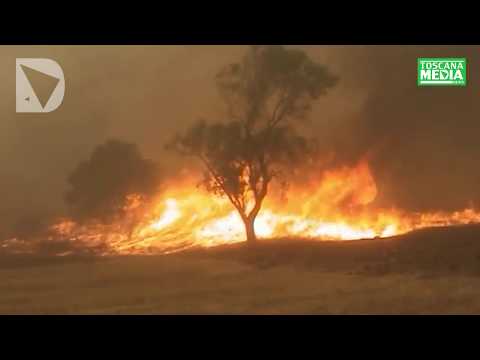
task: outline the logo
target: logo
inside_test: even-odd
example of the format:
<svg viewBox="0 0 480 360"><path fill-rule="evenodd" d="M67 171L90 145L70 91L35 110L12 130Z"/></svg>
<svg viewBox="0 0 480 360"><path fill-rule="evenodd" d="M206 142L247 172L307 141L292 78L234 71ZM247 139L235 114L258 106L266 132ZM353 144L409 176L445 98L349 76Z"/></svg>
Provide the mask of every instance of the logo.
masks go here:
<svg viewBox="0 0 480 360"><path fill-rule="evenodd" d="M466 86L467 82L467 62L466 58L417 58L417 86Z"/></svg>
<svg viewBox="0 0 480 360"><path fill-rule="evenodd" d="M42 113L52 112L60 106L63 100L65 89L64 73L58 63L50 59L30 58L16 58L16 113L35 113L44 112Z"/></svg>

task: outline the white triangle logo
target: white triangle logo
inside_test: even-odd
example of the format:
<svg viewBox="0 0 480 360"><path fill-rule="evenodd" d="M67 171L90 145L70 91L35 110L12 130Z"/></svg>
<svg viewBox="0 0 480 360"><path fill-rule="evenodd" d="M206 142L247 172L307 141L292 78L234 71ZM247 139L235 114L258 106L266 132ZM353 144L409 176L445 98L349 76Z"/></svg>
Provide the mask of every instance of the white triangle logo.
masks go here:
<svg viewBox="0 0 480 360"><path fill-rule="evenodd" d="M17 113L29 113L50 112L58 108L61 104L63 100L65 89L65 82L63 72L60 66L55 61L48 59L21 58L16 60L16 109Z"/></svg>

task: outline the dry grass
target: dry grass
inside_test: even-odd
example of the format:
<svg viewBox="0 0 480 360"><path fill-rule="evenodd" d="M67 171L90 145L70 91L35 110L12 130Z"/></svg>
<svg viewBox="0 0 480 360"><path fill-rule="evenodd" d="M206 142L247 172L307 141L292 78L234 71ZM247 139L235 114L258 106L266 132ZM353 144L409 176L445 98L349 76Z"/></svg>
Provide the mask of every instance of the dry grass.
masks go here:
<svg viewBox="0 0 480 360"><path fill-rule="evenodd" d="M211 250L164 256L136 257L121 257L106 259L87 259L37 260L29 265L26 258L4 261L0 270L0 314L91 314L292 314L439 314L480 313L480 278L478 269L480 248L480 226L452 229L431 230L388 241L368 241L345 243L315 243L300 241L283 241L267 242L253 253L239 245Z"/></svg>

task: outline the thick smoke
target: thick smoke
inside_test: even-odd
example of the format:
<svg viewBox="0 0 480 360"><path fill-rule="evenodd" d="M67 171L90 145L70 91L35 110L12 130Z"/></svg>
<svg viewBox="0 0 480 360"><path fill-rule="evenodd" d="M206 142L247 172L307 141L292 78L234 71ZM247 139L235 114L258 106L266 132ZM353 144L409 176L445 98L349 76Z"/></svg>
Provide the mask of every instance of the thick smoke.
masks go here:
<svg viewBox="0 0 480 360"><path fill-rule="evenodd" d="M0 114L0 239L18 231L29 231L64 212L63 196L66 190L66 178L79 162L88 158L94 147L109 138L114 137L138 144L144 155L159 162L167 176L174 176L182 165L174 155L164 152L164 143L173 134L200 117L218 119L225 113L214 85L214 75L224 65L238 59L246 49L242 46L72 47L0 47ZM334 154L332 165L352 164L363 158L368 157L380 193L376 201L381 206L395 205L410 210L443 209L461 208L480 201L480 170L477 164L480 157L479 82L480 47L473 46L302 46L312 57L328 65L341 79L338 87L315 106L310 118L310 133L316 137L323 152ZM47 114L15 114L15 61L17 57L52 58L61 64L66 77L66 94L63 105L57 111ZM469 63L468 86L464 88L416 88L416 57L466 57Z"/></svg>
<svg viewBox="0 0 480 360"><path fill-rule="evenodd" d="M478 100L480 78L477 64L480 64L479 47L441 46L376 46L378 47L344 48L338 53L338 62L343 66L342 76L359 93L363 93L364 101L358 112L350 115L350 123L336 134L338 141L334 146L340 159L348 161L363 156L368 156L379 189L378 204L393 205L410 210L455 209L478 204L480 199L480 169L477 162L480 158L479 124L480 104ZM418 88L416 84L416 61L417 57L466 57L468 62L468 86L464 88L446 87L430 88Z"/></svg>

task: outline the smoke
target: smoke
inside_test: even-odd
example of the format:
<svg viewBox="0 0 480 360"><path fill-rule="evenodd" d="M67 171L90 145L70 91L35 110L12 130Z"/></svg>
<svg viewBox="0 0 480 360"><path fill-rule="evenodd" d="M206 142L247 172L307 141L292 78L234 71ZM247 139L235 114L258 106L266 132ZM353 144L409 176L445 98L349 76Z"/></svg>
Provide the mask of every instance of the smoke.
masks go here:
<svg viewBox="0 0 480 360"><path fill-rule="evenodd" d="M145 156L161 163L167 176L173 176L185 165L175 155L165 152L163 146L168 138L200 117L208 119L221 119L224 115L223 107L214 85L214 76L222 66L238 59L245 51L245 46L87 46L9 47L0 47L0 152L0 238L20 230L34 228L65 212L63 197L66 190L66 178L79 162L88 158L95 146L112 137L138 144ZM328 65L341 79L337 88L315 105L308 124L309 134L317 139L323 152L333 154L331 166L350 165L367 156L378 187L377 204L384 206L394 205L410 210L461 208L480 201L480 171L477 163L480 156L480 146L478 141L480 105L477 99L479 91L479 73L476 65L480 63L479 46L301 46L314 58ZM66 95L61 108L49 114L15 114L15 83L14 66L16 57L52 58L62 66L66 79ZM416 88L416 57L466 57L469 63L468 86L464 88Z"/></svg>
<svg viewBox="0 0 480 360"><path fill-rule="evenodd" d="M480 105L478 101L479 85L479 73L476 64L480 63L479 47L469 46L377 46L375 47L343 48L338 54L338 62L343 68L342 77L347 80L352 91L363 94L363 102L358 111L349 115L350 123L337 133L338 142L332 145L341 161L347 161L363 156L367 156L376 180L379 194L376 202L385 206L393 205L409 210L456 209L479 203L480 197L478 160L480 156L480 145L478 141ZM468 73L469 85L465 88L446 87L436 88L418 88L416 84L416 61L417 57L466 57L469 64Z"/></svg>

